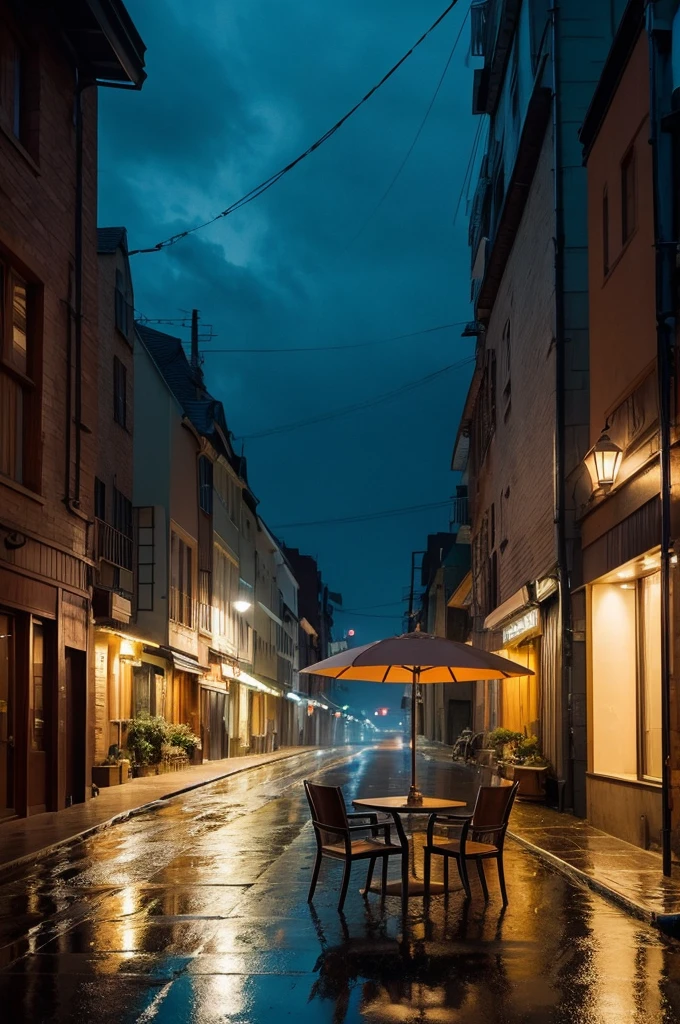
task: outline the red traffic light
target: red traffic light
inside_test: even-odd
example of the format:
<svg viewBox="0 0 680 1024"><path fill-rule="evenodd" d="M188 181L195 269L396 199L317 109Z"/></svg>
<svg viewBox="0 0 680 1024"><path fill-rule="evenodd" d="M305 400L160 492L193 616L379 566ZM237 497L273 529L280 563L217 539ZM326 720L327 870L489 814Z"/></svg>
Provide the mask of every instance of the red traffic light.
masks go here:
<svg viewBox="0 0 680 1024"><path fill-rule="evenodd" d="M375 711L375 715L380 716L387 716L389 712L389 708L379 708Z"/></svg>

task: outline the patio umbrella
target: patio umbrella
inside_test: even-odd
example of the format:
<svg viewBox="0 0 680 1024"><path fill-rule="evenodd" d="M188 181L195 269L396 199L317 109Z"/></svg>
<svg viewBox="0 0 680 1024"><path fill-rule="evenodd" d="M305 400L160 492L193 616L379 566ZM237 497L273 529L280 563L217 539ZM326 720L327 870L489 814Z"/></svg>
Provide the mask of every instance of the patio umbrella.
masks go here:
<svg viewBox="0 0 680 1024"><path fill-rule="evenodd" d="M411 741L411 784L408 801L415 806L422 803L422 795L416 786L416 692L418 684L441 683L457 683L533 675L532 671L521 665L469 645L416 631L378 641L353 649L349 649L301 670L303 674L325 675L337 679L397 684L412 683Z"/></svg>

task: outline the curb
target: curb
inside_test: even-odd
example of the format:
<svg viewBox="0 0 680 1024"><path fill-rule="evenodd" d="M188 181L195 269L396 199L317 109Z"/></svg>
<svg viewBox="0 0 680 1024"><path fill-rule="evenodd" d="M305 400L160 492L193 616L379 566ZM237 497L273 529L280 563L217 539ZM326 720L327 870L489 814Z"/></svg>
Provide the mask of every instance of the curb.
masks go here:
<svg viewBox="0 0 680 1024"><path fill-rule="evenodd" d="M82 831L57 841L51 844L0 865L0 882L7 875L20 868L32 863L36 863L48 857L59 850L66 849L83 842L95 835L142 814L158 810L165 806L168 801L179 797L187 793L241 774L307 754L317 756L319 751L341 749L332 747L301 751L294 750L271 761L265 761L258 765L244 766L206 780L192 783L158 798L117 814ZM356 756L356 752L338 758L323 767L329 767L351 757Z"/></svg>
<svg viewBox="0 0 680 1024"><path fill-rule="evenodd" d="M515 833L508 831L507 836L574 883L595 892L632 916L648 924L661 929L656 912L649 909L617 892L595 877L569 864L560 858L537 846Z"/></svg>

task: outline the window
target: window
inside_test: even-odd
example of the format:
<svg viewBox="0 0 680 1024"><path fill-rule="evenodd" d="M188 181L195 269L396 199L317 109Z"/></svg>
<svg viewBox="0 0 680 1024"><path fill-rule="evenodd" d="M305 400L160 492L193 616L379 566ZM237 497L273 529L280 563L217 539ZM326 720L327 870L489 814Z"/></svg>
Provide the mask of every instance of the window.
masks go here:
<svg viewBox="0 0 680 1024"><path fill-rule="evenodd" d="M596 773L632 779L660 780L662 765L661 756L660 573L656 571L642 578L595 584L592 589L592 615L593 769Z"/></svg>
<svg viewBox="0 0 680 1024"><path fill-rule="evenodd" d="M116 269L116 281L114 293L115 325L118 330L127 338L130 330L131 310L126 291L124 276L121 270Z"/></svg>
<svg viewBox="0 0 680 1024"><path fill-rule="evenodd" d="M113 489L113 527L130 539L133 533L133 519L132 504L130 500L115 487Z"/></svg>
<svg viewBox="0 0 680 1024"><path fill-rule="evenodd" d="M489 350L486 354L485 366L480 387L478 399L475 407L473 425L473 444L476 467L482 466L495 430L496 420L496 354L494 350Z"/></svg>
<svg viewBox="0 0 680 1024"><path fill-rule="evenodd" d="M636 224L636 182L635 149L631 147L621 164L621 193L622 243L626 242L635 230Z"/></svg>
<svg viewBox="0 0 680 1024"><path fill-rule="evenodd" d="M507 414L511 398L511 324L510 319L507 319L503 328L501 346L501 379L503 387L503 414Z"/></svg>
<svg viewBox="0 0 680 1024"><path fill-rule="evenodd" d="M43 680L44 676L44 636L42 623L34 621L33 626L32 653L31 702L31 718L32 722L31 737L31 746L34 751L45 751L44 692Z"/></svg>
<svg viewBox="0 0 680 1024"><path fill-rule="evenodd" d="M207 514L212 515L213 511L213 464L210 459L202 455L198 461L199 491L199 506Z"/></svg>
<svg viewBox="0 0 680 1024"><path fill-rule="evenodd" d="M126 369L124 365L118 358L114 356L114 421L123 427L127 427L126 383Z"/></svg>
<svg viewBox="0 0 680 1024"><path fill-rule="evenodd" d="M137 611L151 611L154 607L154 595L155 537L154 507L140 507L137 511Z"/></svg>
<svg viewBox="0 0 680 1024"><path fill-rule="evenodd" d="M609 273L610 267L609 242L609 205L607 189L605 187L602 200L602 233L603 255L603 272L605 276Z"/></svg>
<svg viewBox="0 0 680 1024"><path fill-rule="evenodd" d="M4 122L18 140L22 138L23 124L23 94L24 60L19 42L3 23L0 33L0 107Z"/></svg>
<svg viewBox="0 0 680 1024"><path fill-rule="evenodd" d="M174 621L191 628L194 627L193 588L193 552L191 547L172 530L171 535L171 581L170 604L170 618Z"/></svg>
<svg viewBox="0 0 680 1024"><path fill-rule="evenodd" d="M104 482L95 477L94 486L94 513L95 517L106 522L106 488Z"/></svg>
<svg viewBox="0 0 680 1024"><path fill-rule="evenodd" d="M157 666L142 662L142 666L134 666L132 681L133 709L135 717L142 715L156 715L165 716L166 711L165 704L166 689L164 671Z"/></svg>
<svg viewBox="0 0 680 1024"><path fill-rule="evenodd" d="M0 473L20 483L30 485L30 473L27 468L31 460L35 461L36 449L31 447L29 435L32 428L31 406L34 400L35 388L36 363L31 326L33 311L32 287L10 266L0 262Z"/></svg>

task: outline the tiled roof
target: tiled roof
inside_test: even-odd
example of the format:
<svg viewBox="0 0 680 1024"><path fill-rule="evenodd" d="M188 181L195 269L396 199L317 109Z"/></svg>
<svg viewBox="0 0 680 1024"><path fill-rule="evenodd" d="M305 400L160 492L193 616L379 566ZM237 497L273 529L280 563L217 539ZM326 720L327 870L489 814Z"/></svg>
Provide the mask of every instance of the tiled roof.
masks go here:
<svg viewBox="0 0 680 1024"><path fill-rule="evenodd" d="M97 250L99 254L113 254L120 246L127 253L127 233L125 227L104 227L102 228L97 228Z"/></svg>
<svg viewBox="0 0 680 1024"><path fill-rule="evenodd" d="M228 439L229 433L222 403L214 398L207 390L203 382L202 373L196 374L185 353L180 339L156 330L142 323L136 323L138 334L152 355L167 384L179 402L185 414L199 433L214 440L216 423ZM234 456L231 451L226 453L233 460Z"/></svg>

